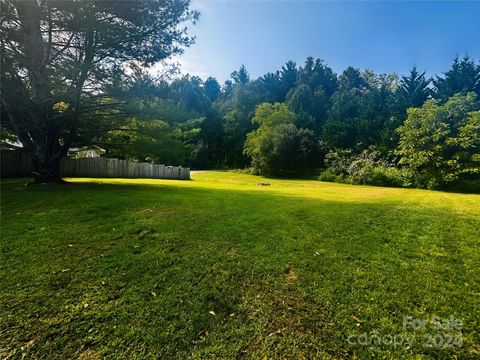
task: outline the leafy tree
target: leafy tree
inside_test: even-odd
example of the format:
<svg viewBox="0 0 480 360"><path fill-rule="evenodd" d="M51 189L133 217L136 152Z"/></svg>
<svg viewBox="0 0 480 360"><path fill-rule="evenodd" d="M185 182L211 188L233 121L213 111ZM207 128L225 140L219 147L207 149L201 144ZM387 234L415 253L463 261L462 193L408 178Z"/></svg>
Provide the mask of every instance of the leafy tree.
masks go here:
<svg viewBox="0 0 480 360"><path fill-rule="evenodd" d="M181 164L185 162L193 147L185 141L185 137L189 135L188 131L182 131L182 128L174 126L164 121L158 120L143 120L135 118L131 118L121 129L109 131L103 138L104 146L107 150L107 156L135 161L149 162L163 164Z"/></svg>
<svg viewBox="0 0 480 360"><path fill-rule="evenodd" d="M258 129L248 134L244 150L245 154L252 158L252 166L255 171L261 174L277 174L287 172L294 172L303 171L311 167L315 156L315 150L316 140L312 131L305 129L299 129L294 125L295 119L295 114L289 110L285 104L278 103L274 104L267 103L263 103L256 108L255 115L251 122L259 125Z"/></svg>
<svg viewBox="0 0 480 360"><path fill-rule="evenodd" d="M204 121L201 122L200 127L200 132L196 138L197 140L191 154L189 161L190 165L197 168L222 168L224 165L225 151L224 136L224 128L223 119L217 105L214 105L209 108L204 115Z"/></svg>
<svg viewBox="0 0 480 360"><path fill-rule="evenodd" d="M10 125L26 149L32 151L34 162L34 173L36 182L48 182L59 181L59 162L76 138L79 117L91 108L83 106L86 96L98 97L104 84L122 69L121 65L128 61L138 61L148 66L181 52L183 47L191 45L193 39L187 36L183 27L178 25L197 19L199 13L189 10L189 0L164 1L158 0L124 0L120 1L82 0L77 1L35 0L2 0L0 4L2 16L1 29L1 106L7 114Z"/></svg>
<svg viewBox="0 0 480 360"><path fill-rule="evenodd" d="M464 95L469 92L474 92L480 97L480 64L475 64L474 60L467 56L461 59L456 57L453 62L451 68L445 73L443 77L437 76L435 80L433 80L434 87L436 97L445 100L454 95L459 93Z"/></svg>
<svg viewBox="0 0 480 360"><path fill-rule="evenodd" d="M314 96L312 91L308 85L304 84L300 84L300 85L290 90L287 96L286 103L291 110L297 114L306 114L311 115L314 111ZM314 122L313 118L311 121Z"/></svg>
<svg viewBox="0 0 480 360"><path fill-rule="evenodd" d="M139 69L133 73L122 77L119 84L109 87L108 92L115 95L114 101L119 101L121 105L121 112L105 113L97 119L95 127L80 124L78 134L83 137L93 139L96 145L100 145L107 150L105 156L129 159L135 161L145 161L168 164L186 164L189 159L190 152L194 149L196 142L200 140L200 133L205 120L203 115L209 102L205 95L199 77L184 76L169 83L150 75L145 71Z"/></svg>
<svg viewBox="0 0 480 360"><path fill-rule="evenodd" d="M268 103L263 103L256 107L255 111L255 115L252 119L252 123L259 125L261 129L278 125L283 124L294 124L295 120L295 114L288 109L285 104L279 103L272 104Z"/></svg>
<svg viewBox="0 0 480 360"><path fill-rule="evenodd" d="M227 79L224 83L222 87L223 98L226 99L227 99L231 96L233 92L234 86L233 82L231 80Z"/></svg>
<svg viewBox="0 0 480 360"><path fill-rule="evenodd" d="M337 88L337 79L335 73L322 60L309 57L298 71L296 86L290 89L286 97L286 102L290 109L298 115L297 125L306 128L313 130L316 135L320 134L323 125L326 119L328 110L331 105L331 96Z"/></svg>
<svg viewBox="0 0 480 360"><path fill-rule="evenodd" d="M415 174L417 185L422 187L437 188L473 175L479 176L480 170L480 113L477 98L473 92L466 95L456 95L452 97L442 106L438 100L427 100L421 108L409 108L406 123L398 129L400 140L397 154L401 156L400 163L410 168Z"/></svg>

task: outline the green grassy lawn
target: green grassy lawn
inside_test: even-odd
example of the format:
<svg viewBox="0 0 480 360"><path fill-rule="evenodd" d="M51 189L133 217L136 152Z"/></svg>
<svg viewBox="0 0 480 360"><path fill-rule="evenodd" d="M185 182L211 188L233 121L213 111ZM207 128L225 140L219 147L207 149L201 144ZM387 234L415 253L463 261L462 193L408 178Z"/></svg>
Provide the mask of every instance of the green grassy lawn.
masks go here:
<svg viewBox="0 0 480 360"><path fill-rule="evenodd" d="M2 180L0 324L0 357L110 359L129 358L191 358L318 359L371 358L399 359L480 358L480 196L416 190L344 185L304 180L276 180L231 173L196 173L192 181L91 179L70 179L71 185L24 187L25 180ZM435 317L460 319L463 323L455 329L434 329ZM427 320L425 326L413 330L410 320L404 328L404 317ZM269 182L271 186L258 186L258 182Z"/></svg>

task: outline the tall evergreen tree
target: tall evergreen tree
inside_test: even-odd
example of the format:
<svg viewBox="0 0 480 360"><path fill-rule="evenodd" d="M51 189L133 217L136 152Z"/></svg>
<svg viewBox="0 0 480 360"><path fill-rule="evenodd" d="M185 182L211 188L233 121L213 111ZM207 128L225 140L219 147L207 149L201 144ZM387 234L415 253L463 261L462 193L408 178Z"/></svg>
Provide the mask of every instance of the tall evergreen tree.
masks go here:
<svg viewBox="0 0 480 360"><path fill-rule="evenodd" d="M182 52L183 47L192 44L193 39L185 35L184 23L197 20L198 14L189 10L189 0L164 1L160 0L82 0L74 1L36 0L2 0L0 4L2 16L0 24L1 67L1 104L13 129L25 148L33 153L35 182L59 182L59 163L76 138L79 117L87 108L82 106L87 95L97 97L104 84L122 69L122 65L129 61L137 61L147 66ZM90 91L86 91L87 84Z"/></svg>
<svg viewBox="0 0 480 360"><path fill-rule="evenodd" d="M410 107L421 107L428 98L431 92L429 85L431 80L425 78L425 72L420 73L414 65L408 76L402 76L400 82L400 86L398 90L399 99L401 102L402 108L406 109Z"/></svg>
<svg viewBox="0 0 480 360"><path fill-rule="evenodd" d="M466 56L460 60L457 56L453 62L450 69L446 72L445 72L443 77L438 76L433 81L435 89L435 97L445 100L458 93L464 95L469 92L474 92L478 95L480 95L480 64L475 64L474 60L468 56Z"/></svg>
<svg viewBox="0 0 480 360"><path fill-rule="evenodd" d="M309 57L305 62L304 66L299 69L297 79L297 84L305 84L309 86L314 92L319 89L322 89L326 96L329 97L334 93L337 88L338 84L336 75L331 68L326 65L323 60L319 59L314 59L313 57Z"/></svg>
<svg viewBox="0 0 480 360"><path fill-rule="evenodd" d="M262 76L258 80L258 84L261 88L259 90L263 92L264 96L262 101L269 102L279 102L283 101L282 96L282 92L280 76L278 71L274 73L270 72Z"/></svg>
<svg viewBox="0 0 480 360"><path fill-rule="evenodd" d="M213 102L217 99L221 92L221 88L220 85L217 80L213 77L208 77L203 84L204 90L206 95L209 99L209 100Z"/></svg>
<svg viewBox="0 0 480 360"><path fill-rule="evenodd" d="M340 89L345 90L357 89L362 90L366 89L368 87L368 83L366 79L362 75L360 69L349 66L339 77L339 85Z"/></svg>
<svg viewBox="0 0 480 360"><path fill-rule="evenodd" d="M231 74L231 78L233 79L234 85L239 85L248 83L250 81L250 77L249 74L244 65L241 65L240 69L235 71Z"/></svg>
<svg viewBox="0 0 480 360"><path fill-rule="evenodd" d="M284 64L279 72L279 78L281 90L281 101L284 101L288 92L294 87L297 80L297 76L298 72L296 64L294 61L288 61L285 65Z"/></svg>

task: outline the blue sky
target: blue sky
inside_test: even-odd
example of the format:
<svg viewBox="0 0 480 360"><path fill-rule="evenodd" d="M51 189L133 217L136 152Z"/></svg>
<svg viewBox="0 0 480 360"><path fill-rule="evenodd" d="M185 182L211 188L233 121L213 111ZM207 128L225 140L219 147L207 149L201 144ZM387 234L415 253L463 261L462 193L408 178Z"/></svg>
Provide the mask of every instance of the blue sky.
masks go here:
<svg viewBox="0 0 480 360"><path fill-rule="evenodd" d="M414 64L431 74L445 72L455 55L468 55L480 60L480 2L474 1L423 1L419 2L395 1L252 1L192 0L192 7L202 12L199 22L190 29L190 34L197 36L196 44L176 59L182 66L182 73L188 72L203 78L212 75L222 82L243 63L254 79L267 72L278 70L287 60L293 60L300 64L309 56L322 58L338 73L351 64L362 69L368 68L380 72L391 72L406 73Z"/></svg>

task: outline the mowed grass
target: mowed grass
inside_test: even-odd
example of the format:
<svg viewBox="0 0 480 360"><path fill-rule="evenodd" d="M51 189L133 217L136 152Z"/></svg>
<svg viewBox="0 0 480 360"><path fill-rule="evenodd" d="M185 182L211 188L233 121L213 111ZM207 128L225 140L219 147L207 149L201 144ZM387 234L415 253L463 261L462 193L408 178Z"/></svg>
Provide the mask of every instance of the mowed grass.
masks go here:
<svg viewBox="0 0 480 360"><path fill-rule="evenodd" d="M0 358L72 358L89 359L150 358L154 359L187 358L319 359L370 358L399 359L480 358L480 196L416 190L354 186L303 180L276 180L232 173L195 173L192 181L95 179L69 179L71 185L25 187L20 179L2 181L0 324ZM431 323L417 330L403 326L404 316L420 319L453 318L463 321L458 329L434 329ZM372 345L362 343L376 335L382 339ZM388 342L388 336L396 337L396 343ZM398 339L407 339L411 342L398 344ZM257 186L266 181L271 186Z"/></svg>

